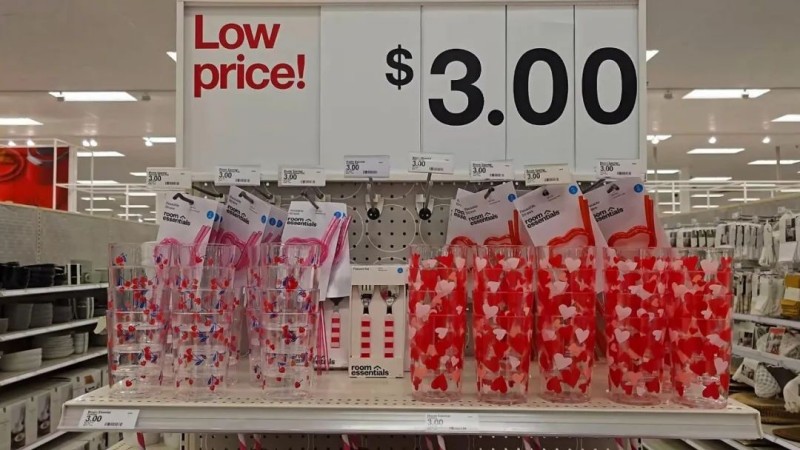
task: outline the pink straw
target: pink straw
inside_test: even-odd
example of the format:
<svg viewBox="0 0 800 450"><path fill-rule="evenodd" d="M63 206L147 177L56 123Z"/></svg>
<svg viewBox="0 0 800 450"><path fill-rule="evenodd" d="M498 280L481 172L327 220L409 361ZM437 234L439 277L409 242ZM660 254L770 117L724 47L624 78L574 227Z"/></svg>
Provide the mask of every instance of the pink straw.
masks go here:
<svg viewBox="0 0 800 450"><path fill-rule="evenodd" d="M240 251L239 259L235 265L235 270L241 270L249 263L247 249L254 247L260 240L261 236L261 231L253 232L246 242L241 240L237 235L229 231L225 231L219 238L219 243L233 245Z"/></svg>
<svg viewBox="0 0 800 450"><path fill-rule="evenodd" d="M351 447L350 441L347 435L346 434L342 434L341 436L343 445L342 448L342 450L352 450Z"/></svg>
<svg viewBox="0 0 800 450"><path fill-rule="evenodd" d="M254 450L262 450L262 445L259 436L254 434L253 436L254 442Z"/></svg>
<svg viewBox="0 0 800 450"><path fill-rule="evenodd" d="M139 446L140 450L144 450L146 449L144 435L141 431L136 433L137 442Z"/></svg>
<svg viewBox="0 0 800 450"><path fill-rule="evenodd" d="M238 435L237 433L238 442L238 446L239 450L248 450L248 448L246 443L246 439L244 435L245 434L240 433Z"/></svg>

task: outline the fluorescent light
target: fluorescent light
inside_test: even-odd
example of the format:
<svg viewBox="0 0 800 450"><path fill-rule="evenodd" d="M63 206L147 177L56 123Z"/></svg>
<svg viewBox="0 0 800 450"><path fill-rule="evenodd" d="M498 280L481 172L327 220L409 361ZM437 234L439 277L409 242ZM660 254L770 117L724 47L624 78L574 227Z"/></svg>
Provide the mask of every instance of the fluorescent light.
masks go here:
<svg viewBox="0 0 800 450"><path fill-rule="evenodd" d="M147 175L147 173L145 172L130 172L130 175L140 177L146 177Z"/></svg>
<svg viewBox="0 0 800 450"><path fill-rule="evenodd" d="M714 209L719 207L719 205L693 205L692 208L701 209Z"/></svg>
<svg viewBox="0 0 800 450"><path fill-rule="evenodd" d="M109 212L114 211L110 208L86 208L85 211L88 212Z"/></svg>
<svg viewBox="0 0 800 450"><path fill-rule="evenodd" d="M173 61L177 61L177 52L175 51L167 51L166 53Z"/></svg>
<svg viewBox="0 0 800 450"><path fill-rule="evenodd" d="M93 197L81 197L81 200L90 201L99 201L114 200L107 197L101 196L97 196Z"/></svg>
<svg viewBox="0 0 800 450"><path fill-rule="evenodd" d="M125 155L119 152L115 151L81 151L77 152L77 157L124 157Z"/></svg>
<svg viewBox="0 0 800 450"><path fill-rule="evenodd" d="M724 177L692 177L689 181L706 182L729 181L733 178L731 177L726 177L722 176Z"/></svg>
<svg viewBox="0 0 800 450"><path fill-rule="evenodd" d="M26 145L29 147L31 147L35 146L35 144L33 140L29 139L26 141Z"/></svg>
<svg viewBox="0 0 800 450"><path fill-rule="evenodd" d="M8 146L12 147L16 146L16 143L14 141L10 140L9 140L7 144Z"/></svg>
<svg viewBox="0 0 800 450"><path fill-rule="evenodd" d="M127 204L125 205L120 205L121 208L136 209L148 209L152 207L150 205L138 204Z"/></svg>
<svg viewBox="0 0 800 450"><path fill-rule="evenodd" d="M729 201L734 202L745 202L758 201L761 199L759 198L730 198Z"/></svg>
<svg viewBox="0 0 800 450"><path fill-rule="evenodd" d="M77 180L77 184L82 185L93 185L97 186L104 185L115 185L119 184L117 181L113 180Z"/></svg>
<svg viewBox="0 0 800 450"><path fill-rule="evenodd" d="M755 160L748 163L748 165L777 165L779 161L772 159L774 160ZM795 164L800 163L800 160L784 160L780 160L780 165L791 165Z"/></svg>
<svg viewBox="0 0 800 450"><path fill-rule="evenodd" d="M154 222L158 219L154 218L145 218L142 220L150 222Z"/></svg>
<svg viewBox="0 0 800 450"><path fill-rule="evenodd" d="M748 98L750 99L757 98L769 92L769 89L695 89L683 96L683 99L737 99Z"/></svg>
<svg viewBox="0 0 800 450"><path fill-rule="evenodd" d="M752 183L746 182L746 187L751 188L749 187L769 188L776 187L776 184L772 183Z"/></svg>
<svg viewBox="0 0 800 450"><path fill-rule="evenodd" d="M680 170L676 169L659 169L655 170L651 169L647 170L647 174L651 175L656 174L660 174L669 175L676 174L680 172Z"/></svg>
<svg viewBox="0 0 800 450"><path fill-rule="evenodd" d="M4 118L0 117L0 126L37 126L42 125L42 123L32 119L28 118L12 118L14 117L8 118L9 117Z"/></svg>
<svg viewBox="0 0 800 450"><path fill-rule="evenodd" d="M669 206L678 205L681 203L679 202L658 202L658 205L663 206Z"/></svg>
<svg viewBox="0 0 800 450"><path fill-rule="evenodd" d="M786 189L781 189L780 192L787 193L800 193L800 189L796 188L788 188ZM798 173L800 173L799 171Z"/></svg>
<svg viewBox="0 0 800 450"><path fill-rule="evenodd" d="M157 196L157 193L151 192L129 192L127 195L130 197L153 197Z"/></svg>
<svg viewBox="0 0 800 450"><path fill-rule="evenodd" d="M772 122L800 122L800 114L787 114L785 115L772 120Z"/></svg>
<svg viewBox="0 0 800 450"><path fill-rule="evenodd" d="M148 141L149 142L153 144L163 144L176 143L176 137L142 137L145 142L146 145Z"/></svg>
<svg viewBox="0 0 800 450"><path fill-rule="evenodd" d="M648 61L658 54L659 52L659 50L655 49L651 50L646 50L646 61Z"/></svg>
<svg viewBox="0 0 800 450"><path fill-rule="evenodd" d="M718 193L711 193L707 194L694 194L690 196L693 198L719 198L724 196L724 194Z"/></svg>
<svg viewBox="0 0 800 450"><path fill-rule="evenodd" d="M663 210L659 212L661 213L659 214L680 214L681 212L681 211Z"/></svg>
<svg viewBox="0 0 800 450"><path fill-rule="evenodd" d="M687 152L687 154L735 154L743 152L746 149L742 148L696 148Z"/></svg>
<svg viewBox="0 0 800 450"><path fill-rule="evenodd" d="M142 215L141 214L133 213L129 213L127 214L123 213L121 214L116 214L120 217L142 217Z"/></svg>
<svg viewBox="0 0 800 450"><path fill-rule="evenodd" d="M90 139L89 143L91 147L97 147L98 144L96 140L92 138L93 139Z"/></svg>
<svg viewBox="0 0 800 450"><path fill-rule="evenodd" d="M127 92L123 91L55 91L48 93L61 101L92 102L112 102L133 101L137 101L136 98Z"/></svg>
<svg viewBox="0 0 800 450"><path fill-rule="evenodd" d="M708 140L708 143L711 144L716 144L717 142L717 138L715 136L711 136Z"/></svg>
<svg viewBox="0 0 800 450"><path fill-rule="evenodd" d="M157 211L153 210L149 212L152 214L157 214Z"/></svg>
<svg viewBox="0 0 800 450"><path fill-rule="evenodd" d="M663 135L647 135L647 140L651 142L656 143L660 141L664 141L672 137L672 135L665 134Z"/></svg>
<svg viewBox="0 0 800 450"><path fill-rule="evenodd" d="M769 136L765 136L762 140L762 143L767 144L769 144L771 142L771 138Z"/></svg>
<svg viewBox="0 0 800 450"><path fill-rule="evenodd" d="M676 189L669 189L664 188L660 189L652 189L648 190L649 193L664 194L670 194L679 193L680 191Z"/></svg>

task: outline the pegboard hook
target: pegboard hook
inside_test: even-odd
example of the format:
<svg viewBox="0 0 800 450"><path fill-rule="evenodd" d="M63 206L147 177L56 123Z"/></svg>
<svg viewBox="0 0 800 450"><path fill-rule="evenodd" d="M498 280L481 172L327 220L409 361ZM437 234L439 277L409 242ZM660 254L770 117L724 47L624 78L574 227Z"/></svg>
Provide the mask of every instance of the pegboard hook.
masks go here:
<svg viewBox="0 0 800 450"><path fill-rule="evenodd" d="M433 184L432 179L432 173L428 172L426 180L426 186L424 194L424 202L423 207L419 210L418 215L420 219L424 220L428 220L432 217L432 213L429 207L430 195Z"/></svg>
<svg viewBox="0 0 800 450"><path fill-rule="evenodd" d="M376 204L375 199L372 192L372 188L373 178L369 176L367 184L367 194L369 205L367 212L367 217L371 220L377 220L380 216L380 211Z"/></svg>
<svg viewBox="0 0 800 450"><path fill-rule="evenodd" d="M300 195L310 202L313 207L317 210L319 210L319 207L317 203L309 196L307 191L303 190Z"/></svg>

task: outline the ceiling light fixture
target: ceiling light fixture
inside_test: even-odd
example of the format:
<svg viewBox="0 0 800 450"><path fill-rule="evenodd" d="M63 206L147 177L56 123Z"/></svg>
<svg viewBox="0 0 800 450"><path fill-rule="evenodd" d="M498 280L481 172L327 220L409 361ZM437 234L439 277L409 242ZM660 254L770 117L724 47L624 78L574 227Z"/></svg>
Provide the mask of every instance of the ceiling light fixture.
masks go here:
<svg viewBox="0 0 800 450"><path fill-rule="evenodd" d="M746 149L742 148L696 148L687 152L687 154L737 154L742 152Z"/></svg>
<svg viewBox="0 0 800 450"><path fill-rule="evenodd" d="M708 143L711 144L716 144L717 142L717 138L715 136L711 136L708 140Z"/></svg>
<svg viewBox="0 0 800 450"><path fill-rule="evenodd" d="M86 208L85 211L88 212L109 212L114 211L110 208Z"/></svg>
<svg viewBox="0 0 800 450"><path fill-rule="evenodd" d="M653 50L646 50L646 61L649 61L659 53L659 50L655 49L651 49Z"/></svg>
<svg viewBox="0 0 800 450"><path fill-rule="evenodd" d="M89 145L92 147L97 147L98 145L97 141L93 138L89 140Z"/></svg>
<svg viewBox="0 0 800 450"><path fill-rule="evenodd" d="M663 210L665 211L660 211L660 214L680 214L681 212L681 211Z"/></svg>
<svg viewBox="0 0 800 450"><path fill-rule="evenodd" d="M780 192L785 193L800 193L800 189L796 188L788 188L786 189L781 189Z"/></svg>
<svg viewBox="0 0 800 450"><path fill-rule="evenodd" d="M0 126L38 126L42 125L42 123L32 119L28 118L16 118L12 117L10 118L0 118Z"/></svg>
<svg viewBox="0 0 800 450"><path fill-rule="evenodd" d="M145 218L142 220L150 222L154 222L158 219L154 218Z"/></svg>
<svg viewBox="0 0 800 450"><path fill-rule="evenodd" d="M124 157L125 155L119 152L115 151L81 151L77 152L77 157Z"/></svg>
<svg viewBox="0 0 800 450"><path fill-rule="evenodd" d="M54 91L49 93L50 95L56 98L60 101L65 101L69 102L73 101L78 102L116 102L137 101L136 97L124 91Z"/></svg>
<svg viewBox="0 0 800 450"><path fill-rule="evenodd" d="M787 114L785 115L772 120L772 122L800 122L800 114Z"/></svg>
<svg viewBox="0 0 800 450"><path fill-rule="evenodd" d="M173 61L177 62L177 52L175 51L167 51L166 53Z"/></svg>
<svg viewBox="0 0 800 450"><path fill-rule="evenodd" d="M679 193L680 191L676 189L669 189L664 188L660 189L652 189L648 190L649 193L664 194L672 194Z"/></svg>
<svg viewBox="0 0 800 450"><path fill-rule="evenodd" d="M779 161L772 159L774 160L755 160L748 163L748 165L777 165ZM780 160L780 165L791 165L795 164L800 163L800 160L784 160Z"/></svg>
<svg viewBox="0 0 800 450"><path fill-rule="evenodd" d="M677 169L658 169L656 170L650 169L646 171L648 175L658 174L669 175L677 174L681 171Z"/></svg>
<svg viewBox="0 0 800 450"><path fill-rule="evenodd" d="M129 213L127 214L124 213L120 214L116 214L120 217L142 217L142 214L133 213Z"/></svg>
<svg viewBox="0 0 800 450"><path fill-rule="evenodd" d="M680 205L680 202L658 202L658 205L663 206L667 206Z"/></svg>
<svg viewBox="0 0 800 450"><path fill-rule="evenodd" d="M692 208L701 209L714 209L719 207L719 205L693 205Z"/></svg>
<svg viewBox="0 0 800 450"><path fill-rule="evenodd" d="M694 194L690 196L693 198L719 198L724 196L724 194L718 193L711 193L707 194Z"/></svg>
<svg viewBox="0 0 800 450"><path fill-rule="evenodd" d="M672 137L672 135L662 134L664 135L658 134L654 135L647 135L647 140L654 143L658 143L653 141L664 141Z"/></svg>
<svg viewBox="0 0 800 450"><path fill-rule="evenodd" d="M147 175L147 173L145 172L130 172L130 175L138 177L146 177Z"/></svg>
<svg viewBox="0 0 800 450"><path fill-rule="evenodd" d="M16 144L13 140L9 140L7 144L8 146L12 147L16 146Z"/></svg>
<svg viewBox="0 0 800 450"><path fill-rule="evenodd" d="M729 201L734 202L745 202L758 201L761 199L759 198L730 198Z"/></svg>
<svg viewBox="0 0 800 450"><path fill-rule="evenodd" d="M31 147L35 146L35 142L33 140L29 139L26 141L26 145L29 147Z"/></svg>
<svg viewBox="0 0 800 450"><path fill-rule="evenodd" d="M153 197L157 196L157 193L151 192L130 192L126 194L126 195L130 197Z"/></svg>
<svg viewBox="0 0 800 450"><path fill-rule="evenodd" d="M77 184L82 185L89 185L100 186L104 185L106 186L111 185L115 185L119 184L117 181L113 180L77 180Z"/></svg>
<svg viewBox="0 0 800 450"><path fill-rule="evenodd" d="M731 177L719 176L720 177L714 176L710 176L712 177L693 177L689 180L691 181L702 182L714 182L729 181L733 178Z"/></svg>
<svg viewBox="0 0 800 450"><path fill-rule="evenodd" d="M762 143L765 144L769 144L771 142L771 138L769 136L765 136L762 140Z"/></svg>
<svg viewBox="0 0 800 450"><path fill-rule="evenodd" d="M146 139L145 140L145 146L148 147L152 147L153 145L154 144L150 141Z"/></svg>
<svg viewBox="0 0 800 450"><path fill-rule="evenodd" d="M148 209L152 207L150 205L138 204L127 204L125 205L120 205L121 208L136 209Z"/></svg>
<svg viewBox="0 0 800 450"><path fill-rule="evenodd" d="M176 137L143 137L144 141L145 141L146 146L148 141L152 144L165 144L176 143Z"/></svg>
<svg viewBox="0 0 800 450"><path fill-rule="evenodd" d="M752 99L757 98L769 92L771 89L694 89L682 97L684 99Z"/></svg>
<svg viewBox="0 0 800 450"><path fill-rule="evenodd" d="M100 196L96 196L94 197L81 197L81 200L88 201L105 201L110 199L107 197Z"/></svg>
<svg viewBox="0 0 800 450"><path fill-rule="evenodd" d="M752 183L746 182L745 185L749 188L753 187L754 188L771 188L776 187L776 184L772 183Z"/></svg>

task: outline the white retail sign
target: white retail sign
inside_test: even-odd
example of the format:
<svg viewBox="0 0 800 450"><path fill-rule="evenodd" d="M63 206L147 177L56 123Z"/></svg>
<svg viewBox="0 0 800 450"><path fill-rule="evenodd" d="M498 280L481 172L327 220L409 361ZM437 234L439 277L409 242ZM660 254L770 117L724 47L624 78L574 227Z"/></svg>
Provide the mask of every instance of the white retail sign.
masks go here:
<svg viewBox="0 0 800 450"><path fill-rule="evenodd" d="M526 186L534 186L552 184L567 184L573 182L573 178L567 164L556 164L554 165L535 165L525 166L525 172L524 177Z"/></svg>
<svg viewBox="0 0 800 450"><path fill-rule="evenodd" d="M296 167L281 167L278 182L279 186L296 186L305 187L314 186L321 187L326 185L325 171L320 168Z"/></svg>
<svg viewBox="0 0 800 450"><path fill-rule="evenodd" d="M470 165L470 180L475 181L501 181L512 180L514 177L514 170L513 163L509 161L472 161Z"/></svg>
<svg viewBox="0 0 800 450"><path fill-rule="evenodd" d="M556 6L544 2L488 1L481 4L449 4L424 0L417 5L405 5L344 0L335 5L289 5L256 0L244 3L179 2L179 46L178 163L196 172L209 173L215 166L257 164L267 172L277 172L280 165L319 166L332 173L341 173L341 163L347 155L381 152L398 161L407 160L409 153L454 153L454 174L468 178L473 160L514 160L518 165L550 163L554 153L573 171L589 175L597 158L638 159L645 144L640 111L644 111L644 14L637 0L605 5L593 0L577 0ZM396 167L395 177L402 177L404 167Z"/></svg>
<svg viewBox="0 0 800 450"><path fill-rule="evenodd" d="M150 167L146 169L147 179L147 187L153 190L164 190L177 191L191 188L191 172L186 169L170 167Z"/></svg>
<svg viewBox="0 0 800 450"><path fill-rule="evenodd" d="M349 155L344 157L344 173L345 177L362 178L390 178L390 157L387 155Z"/></svg>
<svg viewBox="0 0 800 450"><path fill-rule="evenodd" d="M478 414L474 413L426 413L424 424L425 431L436 432L461 432L478 429L480 422Z"/></svg>
<svg viewBox="0 0 800 450"><path fill-rule="evenodd" d="M614 178L637 177L644 178L646 170L641 161L629 159L603 159L597 161L596 170L596 175L600 178Z"/></svg>
<svg viewBox="0 0 800 450"><path fill-rule="evenodd" d="M409 172L416 173L452 174L455 169L453 154L435 153L410 153L410 163Z"/></svg>
<svg viewBox="0 0 800 450"><path fill-rule="evenodd" d="M97 430L105 430L109 429L118 430L126 430L135 429L136 424L140 410L116 409L84 409L77 426L82 429Z"/></svg>
<svg viewBox="0 0 800 450"><path fill-rule="evenodd" d="M215 185L220 186L232 186L236 185L241 186L260 186L260 166L217 166L216 171L216 176Z"/></svg>

